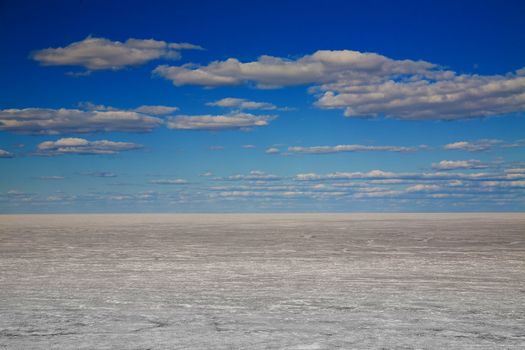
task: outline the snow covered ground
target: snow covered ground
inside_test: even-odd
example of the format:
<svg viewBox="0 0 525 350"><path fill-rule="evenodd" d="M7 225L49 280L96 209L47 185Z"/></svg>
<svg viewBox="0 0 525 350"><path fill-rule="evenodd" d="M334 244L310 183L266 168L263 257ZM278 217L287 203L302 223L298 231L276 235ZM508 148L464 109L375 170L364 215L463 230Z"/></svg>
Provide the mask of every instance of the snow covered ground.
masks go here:
<svg viewBox="0 0 525 350"><path fill-rule="evenodd" d="M42 215L0 216L0 348L14 349L424 349L525 349L525 214L479 214L295 214L233 215Z"/></svg>

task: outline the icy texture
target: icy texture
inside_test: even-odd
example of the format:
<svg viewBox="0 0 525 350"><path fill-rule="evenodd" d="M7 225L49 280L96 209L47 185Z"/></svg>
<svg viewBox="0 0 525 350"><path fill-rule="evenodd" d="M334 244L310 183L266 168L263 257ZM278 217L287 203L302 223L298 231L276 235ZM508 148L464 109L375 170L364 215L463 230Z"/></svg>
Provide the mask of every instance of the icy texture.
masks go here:
<svg viewBox="0 0 525 350"><path fill-rule="evenodd" d="M525 214L421 214L287 215L114 215L0 216L0 348L17 349L393 349L525 349Z"/></svg>

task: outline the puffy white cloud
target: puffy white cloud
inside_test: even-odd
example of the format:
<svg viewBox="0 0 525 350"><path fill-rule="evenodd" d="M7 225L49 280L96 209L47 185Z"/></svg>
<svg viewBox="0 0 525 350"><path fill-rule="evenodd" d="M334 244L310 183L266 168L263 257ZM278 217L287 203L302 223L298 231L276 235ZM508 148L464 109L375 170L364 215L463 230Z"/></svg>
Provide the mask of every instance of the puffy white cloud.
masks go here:
<svg viewBox="0 0 525 350"><path fill-rule="evenodd" d="M84 40L72 43L65 47L51 48L42 49L33 53L31 57L35 60L46 66L81 66L91 71L100 70L117 70L129 66L134 66L143 64L153 60L162 58L167 59L179 59L180 55L179 50L198 49L203 49L199 46L186 43L172 43L151 39L129 39L124 42L114 41L103 38L88 37Z"/></svg>
<svg viewBox="0 0 525 350"><path fill-rule="evenodd" d="M347 50L334 51L320 50L311 55L307 55L295 60L263 55L256 61L243 63L233 57L223 61L215 61L206 66L185 65L181 66L170 66L162 65L156 68L154 72L159 75L172 81L175 86L186 85L218 86L237 85L247 82L253 82L262 88L331 82L343 79L359 79L368 78L372 74L387 77L393 75L416 74L424 74L436 65L422 61L400 60L393 60L381 55Z"/></svg>
<svg viewBox="0 0 525 350"><path fill-rule="evenodd" d="M134 150L142 148L142 145L125 142L117 142L105 140L94 141L90 141L80 138L62 138L56 141L46 141L39 144L38 147L37 154L51 156L69 154L79 154L83 155L92 154L115 154L124 151Z"/></svg>
<svg viewBox="0 0 525 350"><path fill-rule="evenodd" d="M275 116L265 115L255 115L247 113L231 113L233 114L221 115L180 115L168 118L167 127L171 129L188 130L210 130L215 131L226 130L245 129L245 130L257 127L267 126L271 120L275 119Z"/></svg>
<svg viewBox="0 0 525 350"><path fill-rule="evenodd" d="M492 116L525 111L525 77L509 76L492 76L454 75L449 78L428 79L424 77L414 77L413 79L397 81L393 79L377 82L369 82L361 84L355 84L351 81L340 81L322 86L320 90L325 91L316 102L317 106L323 108L344 108L346 117L374 117L383 116L411 120L450 120Z"/></svg>
<svg viewBox="0 0 525 350"><path fill-rule="evenodd" d="M238 98L224 98L219 100L212 102L207 103L208 106L214 106L223 107L236 108L242 110L246 110L250 109L255 110L274 110L278 108L274 105L267 102L259 102L251 101L246 99Z"/></svg>
<svg viewBox="0 0 525 350"><path fill-rule="evenodd" d="M5 150L0 149L0 158L10 158L14 157L13 154Z"/></svg>
<svg viewBox="0 0 525 350"><path fill-rule="evenodd" d="M345 115L349 117L375 117L382 116L412 120L426 119L449 120L500 115L525 111L525 77L515 73L509 73L505 75L486 75L458 74L452 71L443 70L435 64L423 61L403 60L392 59L378 54L345 50L333 51L322 50L295 60L269 56L261 56L255 61L243 63L233 57L223 61L215 61L205 66L193 65L172 66L162 65L155 68L154 73L172 81L174 85L198 85L210 87L254 83L260 88L272 88L296 85L313 85L310 91L318 96L316 105L321 108L336 108L345 110Z"/></svg>
<svg viewBox="0 0 525 350"><path fill-rule="evenodd" d="M267 154L276 154L280 153L280 152L279 148L273 147L271 147L265 150L266 155Z"/></svg>
<svg viewBox="0 0 525 350"><path fill-rule="evenodd" d="M460 160L458 161L444 160L437 163L433 163L431 168L438 170L443 170L468 169L478 169L487 168L487 165L478 160Z"/></svg>
<svg viewBox="0 0 525 350"><path fill-rule="evenodd" d="M242 144L242 148L247 149L255 149L256 147L255 145L247 144L243 145Z"/></svg>
<svg viewBox="0 0 525 350"><path fill-rule="evenodd" d="M158 179L149 181L150 184L167 185L181 185L188 184L188 181L184 179L176 178L178 179Z"/></svg>
<svg viewBox="0 0 525 350"><path fill-rule="evenodd" d="M325 146L314 146L306 147L294 146L288 148L288 153L293 154L323 154L345 152L353 152L374 151L397 152L411 152L418 151L420 147L391 146L377 146L357 145L353 145L347 145Z"/></svg>
<svg viewBox="0 0 525 350"><path fill-rule="evenodd" d="M486 151L491 149L494 147L503 143L503 141L495 139L481 139L483 140L471 141L460 141L452 143L446 144L443 149L450 150L457 150L474 152L479 151Z"/></svg>
<svg viewBox="0 0 525 350"><path fill-rule="evenodd" d="M24 134L47 134L49 135L67 133L85 133L118 131L127 132L148 132L164 123L161 119L145 114L133 111L119 110L90 110L70 109L62 108L58 109L42 108L26 108L24 109L8 109L0 110L0 131L7 131Z"/></svg>

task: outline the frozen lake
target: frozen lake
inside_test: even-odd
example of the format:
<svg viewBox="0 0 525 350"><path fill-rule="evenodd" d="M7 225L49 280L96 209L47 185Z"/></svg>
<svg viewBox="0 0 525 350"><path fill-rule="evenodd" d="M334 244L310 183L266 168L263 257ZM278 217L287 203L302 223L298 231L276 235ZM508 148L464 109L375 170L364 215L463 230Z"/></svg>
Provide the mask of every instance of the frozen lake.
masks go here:
<svg viewBox="0 0 525 350"><path fill-rule="evenodd" d="M0 216L0 348L14 349L400 349L525 349L525 214L267 214L261 215L44 215Z"/></svg>

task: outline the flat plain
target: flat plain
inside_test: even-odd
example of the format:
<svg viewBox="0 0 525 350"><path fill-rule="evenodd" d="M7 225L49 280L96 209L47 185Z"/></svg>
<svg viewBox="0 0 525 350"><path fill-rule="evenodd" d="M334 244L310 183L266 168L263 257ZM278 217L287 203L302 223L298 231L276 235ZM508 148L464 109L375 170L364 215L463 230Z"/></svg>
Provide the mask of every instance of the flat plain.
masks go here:
<svg viewBox="0 0 525 350"><path fill-rule="evenodd" d="M0 216L0 348L13 349L444 349L525 349L525 214L473 214L326 214L108 215L26 215Z"/></svg>

